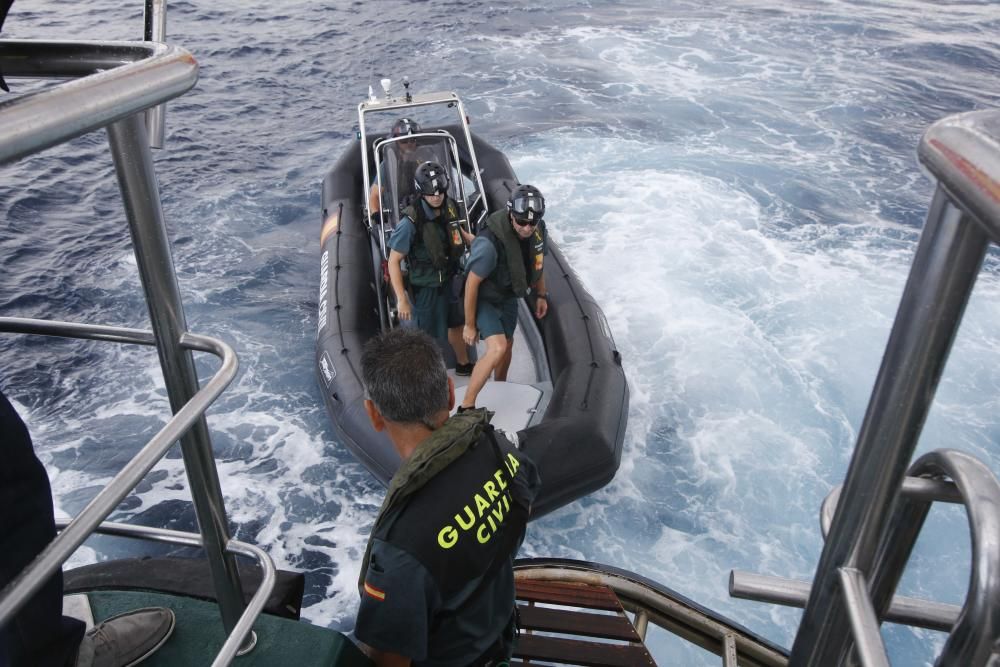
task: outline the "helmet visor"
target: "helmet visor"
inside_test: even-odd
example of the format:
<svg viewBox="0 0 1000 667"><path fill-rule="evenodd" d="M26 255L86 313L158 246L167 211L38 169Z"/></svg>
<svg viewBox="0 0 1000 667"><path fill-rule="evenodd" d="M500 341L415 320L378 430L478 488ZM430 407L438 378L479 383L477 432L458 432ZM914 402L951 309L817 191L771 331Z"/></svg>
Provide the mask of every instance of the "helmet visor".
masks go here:
<svg viewBox="0 0 1000 667"><path fill-rule="evenodd" d="M536 224L543 217L545 210L544 198L539 195L533 194L528 194L514 199L511 203L511 211L514 217L524 224Z"/></svg>

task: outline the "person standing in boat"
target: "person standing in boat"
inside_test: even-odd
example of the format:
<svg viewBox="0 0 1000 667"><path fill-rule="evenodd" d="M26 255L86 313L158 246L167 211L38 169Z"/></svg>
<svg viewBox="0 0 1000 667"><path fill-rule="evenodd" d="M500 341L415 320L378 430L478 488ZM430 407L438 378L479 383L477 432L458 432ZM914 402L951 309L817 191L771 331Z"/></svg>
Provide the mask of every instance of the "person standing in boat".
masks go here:
<svg viewBox="0 0 1000 667"><path fill-rule="evenodd" d="M417 149L418 143L415 137L410 136L421 132L421 128L416 121L405 117L397 120L392 127L390 133L393 138L408 137L395 143L397 164L396 173L396 181L399 185L399 196L404 198L412 194L411 186L418 162ZM378 164L382 180L372 184L369 196L369 213L374 214L382 210L382 195L386 185L384 180L387 176L387 166L384 160Z"/></svg>
<svg viewBox="0 0 1000 667"><path fill-rule="evenodd" d="M448 416L454 404L454 383L447 373L439 346L421 330L396 328L378 335L365 346L360 365L366 394L364 405L375 431L386 431L403 462L393 477L369 539L358 582L360 598L354 634L376 665L417 665L455 667L498 665L510 657L516 632L513 561L525 533L530 507L540 485L535 465L489 423L493 414L484 409Z"/></svg>
<svg viewBox="0 0 1000 667"><path fill-rule="evenodd" d="M397 311L401 322L415 320L418 327L437 339L448 340L454 350L457 375L469 375L473 369L462 336L462 305L456 294L454 280L461 272L460 260L467 245L475 238L461 226L458 204L447 195L450 180L446 172L437 162L424 162L416 168L413 183L419 199L406 208L388 243L389 250L388 269L391 283L397 299ZM404 258L409 266L408 278L410 290L406 289L402 267Z"/></svg>
<svg viewBox="0 0 1000 667"><path fill-rule="evenodd" d="M530 185L519 185L511 193L506 208L489 215L486 225L473 242L466 268L464 343L473 346L480 337L485 341L487 350L475 364L459 411L473 409L478 395L491 375L498 381L505 381L511 362L513 336L517 322L518 300L533 292L535 297L535 318L542 319L549 310L543 268L547 234L543 220L545 202L540 190Z"/></svg>

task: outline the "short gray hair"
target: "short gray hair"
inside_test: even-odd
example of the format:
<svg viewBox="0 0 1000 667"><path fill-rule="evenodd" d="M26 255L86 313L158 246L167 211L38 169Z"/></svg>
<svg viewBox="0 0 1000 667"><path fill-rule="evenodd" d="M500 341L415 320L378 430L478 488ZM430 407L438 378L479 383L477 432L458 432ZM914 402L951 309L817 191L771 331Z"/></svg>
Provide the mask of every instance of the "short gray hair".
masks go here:
<svg viewBox="0 0 1000 667"><path fill-rule="evenodd" d="M448 409L448 378L444 359L436 342L423 331L413 328L395 328L375 336L365 345L361 360L362 377L367 397L372 401L386 420L401 423L422 423L434 429L433 419L440 411Z"/></svg>

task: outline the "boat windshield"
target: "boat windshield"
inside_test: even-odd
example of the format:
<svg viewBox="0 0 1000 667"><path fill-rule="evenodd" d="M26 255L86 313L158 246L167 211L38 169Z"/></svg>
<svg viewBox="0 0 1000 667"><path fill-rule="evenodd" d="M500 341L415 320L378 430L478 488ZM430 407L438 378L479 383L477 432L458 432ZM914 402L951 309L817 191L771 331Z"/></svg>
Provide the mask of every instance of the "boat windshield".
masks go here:
<svg viewBox="0 0 1000 667"><path fill-rule="evenodd" d="M454 139L446 132L440 131L431 133L414 134L380 141L375 148L377 169L376 178L381 187L381 208L383 225L388 229L394 229L404 209L418 200L413 179L417 168L423 162L432 161L441 165L449 176L448 196L459 204L461 218L466 218L462 175L455 158Z"/></svg>

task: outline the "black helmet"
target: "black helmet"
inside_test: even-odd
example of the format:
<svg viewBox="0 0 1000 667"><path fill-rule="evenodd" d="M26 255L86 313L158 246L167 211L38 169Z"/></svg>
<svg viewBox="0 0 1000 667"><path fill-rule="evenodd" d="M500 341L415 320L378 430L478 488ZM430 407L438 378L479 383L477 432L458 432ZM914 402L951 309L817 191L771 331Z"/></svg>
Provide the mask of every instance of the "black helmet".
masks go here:
<svg viewBox="0 0 1000 667"><path fill-rule="evenodd" d="M391 136L394 138L405 135L415 134L420 132L421 128L416 122L409 118L404 117L397 120L392 127Z"/></svg>
<svg viewBox="0 0 1000 667"><path fill-rule="evenodd" d="M450 182L447 172L437 162L427 161L419 165L415 171L414 180L415 191L422 195L431 195L447 192Z"/></svg>
<svg viewBox="0 0 1000 667"><path fill-rule="evenodd" d="M507 209L515 218L535 223L543 217L545 212L545 199L538 189L530 185L519 185L512 191L507 203Z"/></svg>

